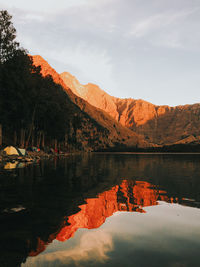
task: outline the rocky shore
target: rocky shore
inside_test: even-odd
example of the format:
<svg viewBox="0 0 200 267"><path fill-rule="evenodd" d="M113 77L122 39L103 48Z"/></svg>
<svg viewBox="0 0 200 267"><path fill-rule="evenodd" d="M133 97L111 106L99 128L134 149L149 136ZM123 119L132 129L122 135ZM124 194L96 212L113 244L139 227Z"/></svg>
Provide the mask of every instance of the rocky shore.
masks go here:
<svg viewBox="0 0 200 267"><path fill-rule="evenodd" d="M43 159L48 159L59 156L59 157L63 157L69 156L69 153L64 153L60 154L56 153L47 153L43 151L35 152L37 151L31 152L27 152L27 155L23 156L15 155L6 155L6 153L2 151L0 153L0 167L2 167L5 169L12 169L25 167L26 165L31 163L35 163Z"/></svg>

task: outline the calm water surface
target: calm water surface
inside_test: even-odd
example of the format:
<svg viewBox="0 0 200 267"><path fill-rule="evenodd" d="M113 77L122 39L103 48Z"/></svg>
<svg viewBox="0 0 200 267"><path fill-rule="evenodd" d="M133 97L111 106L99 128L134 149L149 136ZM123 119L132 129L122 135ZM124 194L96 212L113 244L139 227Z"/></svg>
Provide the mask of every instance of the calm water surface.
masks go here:
<svg viewBox="0 0 200 267"><path fill-rule="evenodd" d="M38 163L21 168L11 169L7 166L0 171L0 266L41 267L59 267L70 266L91 267L100 266L171 267L200 267L200 155L182 154L138 154L124 153L122 154L84 154L63 159L55 159Z"/></svg>

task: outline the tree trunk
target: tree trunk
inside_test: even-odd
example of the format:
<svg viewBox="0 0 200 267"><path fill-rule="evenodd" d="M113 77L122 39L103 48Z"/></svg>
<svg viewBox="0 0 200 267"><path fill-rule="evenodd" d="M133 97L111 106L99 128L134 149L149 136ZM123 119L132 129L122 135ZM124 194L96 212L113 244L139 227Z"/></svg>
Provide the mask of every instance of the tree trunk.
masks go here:
<svg viewBox="0 0 200 267"><path fill-rule="evenodd" d="M21 129L21 133L20 144L21 148L24 148L25 142L25 130L23 129Z"/></svg>
<svg viewBox="0 0 200 267"><path fill-rule="evenodd" d="M40 147L41 139L41 131L39 131L39 134L37 140L37 147L39 148Z"/></svg>
<svg viewBox="0 0 200 267"><path fill-rule="evenodd" d="M13 141L15 147L17 144L17 134L15 130L14 133L14 143Z"/></svg>
<svg viewBox="0 0 200 267"><path fill-rule="evenodd" d="M42 141L41 145L44 150L45 144L45 135L43 130L42 132Z"/></svg>
<svg viewBox="0 0 200 267"><path fill-rule="evenodd" d="M34 122L36 110L37 104L36 104L34 109L33 112L32 116L31 123L30 127L29 132L26 143L26 146L27 148L31 137L34 126Z"/></svg>
<svg viewBox="0 0 200 267"><path fill-rule="evenodd" d="M54 150L57 150L57 139L55 139L54 148Z"/></svg>
<svg viewBox="0 0 200 267"><path fill-rule="evenodd" d="M68 136L69 135L65 134L65 140L64 145L66 149L68 145Z"/></svg>
<svg viewBox="0 0 200 267"><path fill-rule="evenodd" d="M34 139L35 135L34 137L35 134L33 130L31 142L32 147L34 147Z"/></svg>
<svg viewBox="0 0 200 267"><path fill-rule="evenodd" d="M0 146L2 146L2 125L0 123Z"/></svg>

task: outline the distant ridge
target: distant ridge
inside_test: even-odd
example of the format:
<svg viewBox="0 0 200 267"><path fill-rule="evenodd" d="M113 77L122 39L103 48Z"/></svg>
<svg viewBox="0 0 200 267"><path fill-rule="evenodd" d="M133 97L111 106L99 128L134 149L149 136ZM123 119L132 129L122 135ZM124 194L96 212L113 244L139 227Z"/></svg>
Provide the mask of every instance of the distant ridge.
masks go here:
<svg viewBox="0 0 200 267"><path fill-rule="evenodd" d="M111 96L104 91L97 85L89 83L85 85L80 84L76 77L67 72L65 72L59 75L41 56L33 56L33 61L36 66L41 65L41 72L43 76L51 75L54 81L55 82L61 85L68 95L72 103L73 103L85 114L92 120L102 127L107 131L107 134L101 138L102 145L99 144L90 149L94 150L98 149L118 146L147 148L148 147L157 147L177 145L200 145L200 104L186 105L174 107L166 106L159 106L140 99L136 100L131 98L126 99L122 99ZM88 141L91 137L88 132Z"/></svg>
<svg viewBox="0 0 200 267"><path fill-rule="evenodd" d="M92 105L106 112L118 122L139 134L144 136L145 140L150 143L154 143L158 146L180 144L200 144L200 104L178 106L176 107L171 107L166 105L158 106L143 100L137 100L129 98L127 99L121 99L109 95L96 85L93 84L81 85L75 77L68 73L65 72L60 75L66 86L70 87L72 92L85 100Z"/></svg>

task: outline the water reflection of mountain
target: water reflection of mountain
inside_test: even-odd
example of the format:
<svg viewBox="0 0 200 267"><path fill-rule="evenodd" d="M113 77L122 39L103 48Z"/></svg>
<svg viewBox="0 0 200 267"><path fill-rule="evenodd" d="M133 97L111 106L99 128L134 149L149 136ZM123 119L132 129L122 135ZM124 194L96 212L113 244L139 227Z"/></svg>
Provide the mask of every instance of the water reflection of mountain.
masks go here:
<svg viewBox="0 0 200 267"><path fill-rule="evenodd" d="M159 190L155 188L150 184L146 182L128 180L124 180L121 184L113 187L109 190L99 194L97 198L92 198L86 199L86 204L79 206L80 211L68 217L67 222L68 220L69 225L63 227L56 237L56 239L60 241L64 241L72 237L76 231L80 228L94 229L99 227L105 222L106 218L110 217L116 212L121 211L138 212L142 213L145 212L142 208L146 206L158 205L158 200L162 200L169 201L169 198L165 194L166 192Z"/></svg>
<svg viewBox="0 0 200 267"><path fill-rule="evenodd" d="M64 160L43 162L39 165L33 166L7 173L2 173L0 179L0 212L1 231L0 236L0 266L19 266L24 261L28 255L35 255L44 250L46 245L54 239L65 240L71 237L78 228L92 228L99 227L107 218L117 211L143 211L142 207L156 204L158 200L170 201L175 200L181 202L183 198L196 200L192 202L185 199L186 204L198 206L199 196L199 178L200 169L198 156L185 156L125 155L89 155L73 157ZM168 191L165 195L163 190Z"/></svg>

